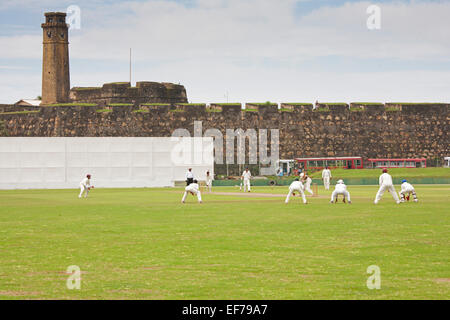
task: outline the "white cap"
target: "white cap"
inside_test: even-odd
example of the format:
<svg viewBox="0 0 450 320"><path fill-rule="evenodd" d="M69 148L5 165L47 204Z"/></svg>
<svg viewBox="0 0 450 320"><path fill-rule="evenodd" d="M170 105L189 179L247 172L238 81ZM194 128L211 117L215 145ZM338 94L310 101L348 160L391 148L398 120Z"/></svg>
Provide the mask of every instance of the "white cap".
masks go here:
<svg viewBox="0 0 450 320"><path fill-rule="evenodd" d="M342 184L345 182L341 179L337 181L337 183Z"/></svg>
<svg viewBox="0 0 450 320"><path fill-rule="evenodd" d="M300 175L300 177L303 177L305 174L302 172Z"/></svg>

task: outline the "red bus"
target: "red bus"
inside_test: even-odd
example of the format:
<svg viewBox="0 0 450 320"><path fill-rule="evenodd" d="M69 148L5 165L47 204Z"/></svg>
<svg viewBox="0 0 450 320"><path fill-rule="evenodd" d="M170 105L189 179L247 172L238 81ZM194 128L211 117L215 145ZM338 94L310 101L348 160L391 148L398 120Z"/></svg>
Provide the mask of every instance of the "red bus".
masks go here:
<svg viewBox="0 0 450 320"><path fill-rule="evenodd" d="M326 158L295 158L298 164L298 168L305 170L317 169L317 170L325 168L327 166L330 168L336 168L359 169L363 169L363 162L361 157L328 157Z"/></svg>
<svg viewBox="0 0 450 320"><path fill-rule="evenodd" d="M399 159L397 159L387 158L385 159L368 159L368 160L371 164L372 169L373 168L426 168L426 159L424 158Z"/></svg>

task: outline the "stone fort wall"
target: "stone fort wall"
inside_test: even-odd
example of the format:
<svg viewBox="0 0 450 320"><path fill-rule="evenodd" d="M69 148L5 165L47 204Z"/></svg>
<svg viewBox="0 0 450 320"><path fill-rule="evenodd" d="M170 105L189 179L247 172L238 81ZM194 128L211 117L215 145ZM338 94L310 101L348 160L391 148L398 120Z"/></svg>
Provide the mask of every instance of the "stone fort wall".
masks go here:
<svg viewBox="0 0 450 320"><path fill-rule="evenodd" d="M135 87L131 87L130 82L118 82L116 83L109 83L105 84L101 87L75 87L70 90L69 97L70 101L77 103L94 103L100 105L105 105L113 103L132 103L136 105L147 103L188 103L185 87L182 85L170 83L148 82L137 82Z"/></svg>
<svg viewBox="0 0 450 320"><path fill-rule="evenodd" d="M431 162L449 155L450 104L365 104L361 103L343 104L323 104L314 111L311 104L283 103L280 110L275 104L247 104L245 109L241 109L241 104L163 104L153 103L140 105L130 104L108 105L100 107L92 104L47 106L38 108L9 105L0 105L0 135L6 136L71 137L129 136L138 137L169 137L176 128L185 128L194 136L194 121L202 121L203 133L210 128L218 128L225 137L226 129L280 129L280 159L290 159L296 157L361 156L365 159L385 157L399 158L404 157L425 157Z"/></svg>

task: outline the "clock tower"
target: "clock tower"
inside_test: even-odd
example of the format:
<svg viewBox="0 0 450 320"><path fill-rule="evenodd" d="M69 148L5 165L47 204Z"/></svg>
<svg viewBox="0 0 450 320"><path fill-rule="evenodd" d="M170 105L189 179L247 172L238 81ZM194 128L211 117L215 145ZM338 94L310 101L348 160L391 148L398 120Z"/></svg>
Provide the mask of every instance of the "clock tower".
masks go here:
<svg viewBox="0 0 450 320"><path fill-rule="evenodd" d="M47 12L45 15L46 22L41 25L43 30L43 58L42 81L42 105L57 103L64 103L69 101L70 81L69 67L68 32L68 26L65 21L66 13L56 12Z"/></svg>

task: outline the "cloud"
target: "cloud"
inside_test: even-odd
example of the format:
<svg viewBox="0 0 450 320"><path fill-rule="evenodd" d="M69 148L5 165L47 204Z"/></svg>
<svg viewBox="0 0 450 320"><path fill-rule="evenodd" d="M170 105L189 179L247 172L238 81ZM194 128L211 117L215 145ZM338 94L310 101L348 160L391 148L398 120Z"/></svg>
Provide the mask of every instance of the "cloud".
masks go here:
<svg viewBox="0 0 450 320"><path fill-rule="evenodd" d="M335 100L363 98L381 100L415 98L421 97L415 90L420 87L424 99L450 98L440 83L448 80L448 71L428 71L421 62L446 63L450 62L450 19L450 2L384 2L379 4L382 10L381 31L369 31L366 27L368 1L354 1L332 6L321 6L305 15L296 14L295 7L299 0L198 0L188 5L182 2L157 0L149 1L93 1L78 1L82 11L82 29L71 32L70 46L72 85L99 85L106 81L127 80L128 49L133 48L134 79L181 82L186 85L191 100L213 101L222 97L227 90L235 100L287 100L320 97ZM35 59L39 69L42 52L40 35L0 36L0 47L9 49L0 51L0 61L16 59ZM408 61L409 70L361 71L366 69L364 64L387 60L402 63ZM336 71L336 64L327 71L324 66L330 66L331 57L342 57L359 61L348 70ZM108 65L107 70L99 70L95 67L100 63ZM316 69L309 67L311 61L318 65ZM46 1L44 5L52 5L55 1ZM371 89L366 88L366 83L370 83ZM84 71L95 69L95 73ZM420 81L414 75L423 77ZM19 0L24 4L28 0Z"/></svg>
<svg viewBox="0 0 450 320"><path fill-rule="evenodd" d="M450 56L450 22L447 18L450 14L450 2L422 3L384 3L380 5L382 9L382 30L370 32L366 27L366 9L371 2L348 2L338 7L322 7L305 16L296 16L294 8L297 0L272 1L268 0L197 0L195 7L187 7L181 3L169 1L127 2L100 4L94 9L82 6L82 30L71 32L71 54L74 59L127 60L126 49L133 46L137 59L164 61L175 59L201 59L214 56L217 60L229 58L242 59L274 58L295 61L319 56L338 55L362 58L443 59ZM8 45L11 49L0 52L0 58L22 57L39 58L40 36L0 37L0 45Z"/></svg>

